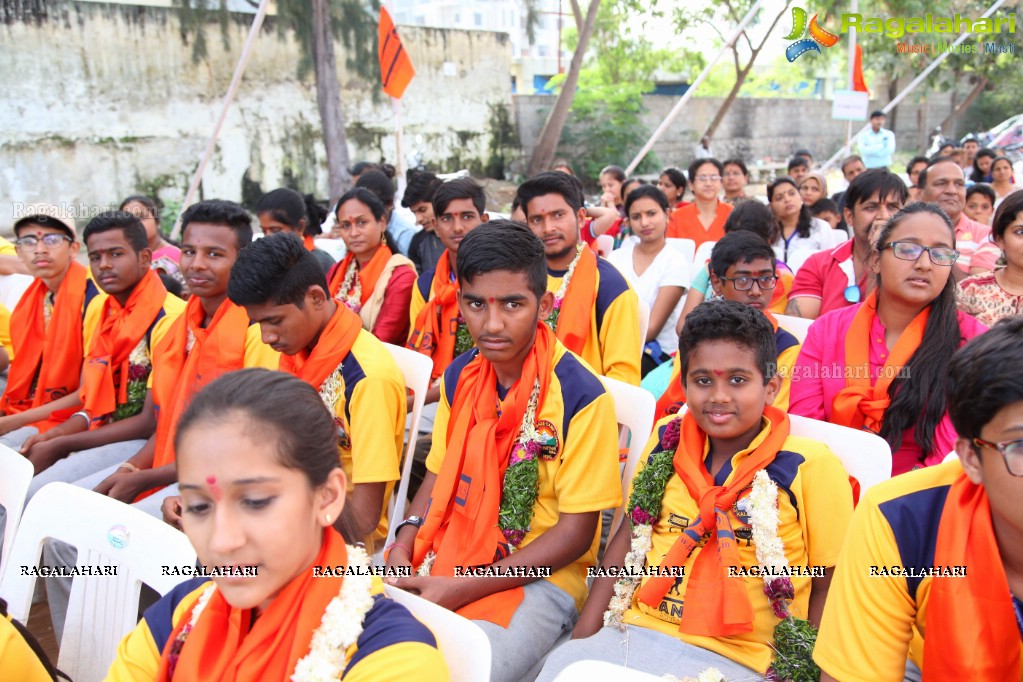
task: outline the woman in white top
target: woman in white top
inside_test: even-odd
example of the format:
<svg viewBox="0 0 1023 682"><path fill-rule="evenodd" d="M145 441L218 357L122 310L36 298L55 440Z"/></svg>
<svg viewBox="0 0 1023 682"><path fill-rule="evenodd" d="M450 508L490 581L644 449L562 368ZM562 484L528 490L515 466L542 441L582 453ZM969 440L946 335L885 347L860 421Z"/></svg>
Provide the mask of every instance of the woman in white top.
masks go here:
<svg viewBox="0 0 1023 682"><path fill-rule="evenodd" d="M994 190L996 195L996 199L994 203L994 209L997 210L1001 203L1008 195L1020 190L1022 187L1013 183L1013 166L1011 161L1006 157L1000 156L993 161L991 167L992 180L991 185Z"/></svg>
<svg viewBox="0 0 1023 682"><path fill-rule="evenodd" d="M772 246L778 259L784 262L795 272L810 255L833 246L835 241L830 225L824 221L811 216L809 209L805 204L795 180L786 176L778 178L766 187L768 200L773 213L780 226L780 235Z"/></svg>
<svg viewBox="0 0 1023 682"><path fill-rule="evenodd" d="M668 200L661 190L651 185L641 185L628 194L624 206L634 237L626 242L621 249L612 252L608 258L623 274L650 310L649 324L646 336L642 368L644 375L677 352L678 338L675 332L675 324L681 308L681 298L690 284L689 265L681 254L667 245L666 234L668 219Z"/></svg>

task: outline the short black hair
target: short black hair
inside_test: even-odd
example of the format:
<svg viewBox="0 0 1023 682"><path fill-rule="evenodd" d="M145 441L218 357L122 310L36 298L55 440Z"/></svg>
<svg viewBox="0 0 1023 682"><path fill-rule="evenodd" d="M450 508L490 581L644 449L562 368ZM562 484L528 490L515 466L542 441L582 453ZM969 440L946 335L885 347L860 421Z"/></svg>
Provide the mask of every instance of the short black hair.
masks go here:
<svg viewBox="0 0 1023 682"><path fill-rule="evenodd" d="M757 201L742 201L737 204L727 217L722 230L727 234L731 232L743 230L758 234L767 244L772 244L777 240L779 232L778 223L769 206Z"/></svg>
<svg viewBox="0 0 1023 682"><path fill-rule="evenodd" d="M235 304L240 306L265 304L282 305L293 304L302 309L306 293L311 286L320 286L329 298L330 293L323 268L315 256L306 249L301 239L293 233L280 232L260 239L241 251L231 271L227 292L228 298Z"/></svg>
<svg viewBox="0 0 1023 682"><path fill-rule="evenodd" d="M763 258L770 261L772 268L776 268L776 256L771 246L755 233L747 231L737 231L726 234L715 244L711 252L710 271L719 277L724 277L729 267L738 263L750 263L756 259Z"/></svg>
<svg viewBox="0 0 1023 682"><path fill-rule="evenodd" d="M627 216L632 205L635 201L641 198L652 198L664 211L668 211L668 200L662 191L656 186L649 184L641 184L631 191L625 199L624 209Z"/></svg>
<svg viewBox="0 0 1023 682"><path fill-rule="evenodd" d="M748 177L749 173L748 169L746 165L742 159L735 157L727 159L722 162L722 168L726 167L730 165L734 165L740 169L744 177Z"/></svg>
<svg viewBox="0 0 1023 682"><path fill-rule="evenodd" d="M144 226L141 221L135 214L125 211L107 211L97 215L89 221L83 233L83 242L87 247L89 238L94 235L117 229L122 230L125 239L136 254L148 248L148 238Z"/></svg>
<svg viewBox="0 0 1023 682"><path fill-rule="evenodd" d="M696 159L690 164L687 170L689 181L693 182L698 172L699 168L706 164L711 164L716 168L718 175L722 175L724 167L722 163L716 159L708 157L709 158Z"/></svg>
<svg viewBox="0 0 1023 682"><path fill-rule="evenodd" d="M906 172L908 176L914 167L922 162L926 166L928 162L927 156L918 155L911 158L906 167Z"/></svg>
<svg viewBox="0 0 1023 682"><path fill-rule="evenodd" d="M890 196L895 196L903 206L908 201L908 189L904 181L897 175L884 169L878 168L864 171L851 181L845 192L844 201L844 206L854 213L857 204L872 197L877 194L881 201Z"/></svg>
<svg viewBox="0 0 1023 682"><path fill-rule="evenodd" d="M675 167L667 167L661 171L659 176L667 176L671 183L683 191L687 189L688 181L684 173L679 169Z"/></svg>
<svg viewBox="0 0 1023 682"><path fill-rule="evenodd" d="M992 238L1003 238L1008 228L1016 219L1023 210L1023 192L1013 192L1003 199L995 213L992 220Z"/></svg>
<svg viewBox="0 0 1023 682"><path fill-rule="evenodd" d="M395 193L395 188L392 180L382 170L372 169L361 174L356 184L357 188L365 188L376 194L385 205L389 207L393 205Z"/></svg>
<svg viewBox="0 0 1023 682"><path fill-rule="evenodd" d="M844 158L841 164L840 169L844 176L846 167L854 162L858 162L863 163L862 158L858 155L851 155Z"/></svg>
<svg viewBox="0 0 1023 682"><path fill-rule="evenodd" d="M407 208L411 208L417 204L425 202L432 202L434 194L443 183L435 174L427 171L418 171L410 169L406 175L407 183L405 191L402 198L401 205Z"/></svg>
<svg viewBox="0 0 1023 682"><path fill-rule="evenodd" d="M879 110L876 110L871 113L870 117L871 119L877 117L885 117L886 119L886 115L883 111Z"/></svg>
<svg viewBox="0 0 1023 682"><path fill-rule="evenodd" d="M966 200L968 201L971 195L976 194L982 194L994 205L997 198L996 194L992 187L985 183L975 183L966 189Z"/></svg>
<svg viewBox="0 0 1023 682"><path fill-rule="evenodd" d="M810 206L811 213L816 217L822 213L829 212L839 216L841 215L837 203L831 199L825 197L820 199Z"/></svg>
<svg viewBox="0 0 1023 682"><path fill-rule="evenodd" d="M562 196L573 212L578 212L583 204L583 193L582 186L578 179L562 172L556 171L547 171L538 174L521 184L518 188L516 195L523 210L528 215L528 205L530 201L538 197L553 194Z"/></svg>
<svg viewBox="0 0 1023 682"><path fill-rule="evenodd" d="M235 233L239 250L243 249L253 242L252 216L240 205L231 201L216 199L212 199L199 202L190 206L181 216L181 232L182 236L190 223L196 222L220 225L232 229Z"/></svg>
<svg viewBox="0 0 1023 682"><path fill-rule="evenodd" d="M356 163L348 169L351 176L360 176L364 173L371 170L380 170L380 166L376 163L365 161L356 162Z"/></svg>
<svg viewBox="0 0 1023 682"><path fill-rule="evenodd" d="M793 153L793 157L804 157L809 160L813 158L812 152L805 148L801 148Z"/></svg>
<svg viewBox="0 0 1023 682"><path fill-rule="evenodd" d="M477 276L496 271L518 272L526 275L529 289L539 300L547 290L547 264L543 242L528 228L520 223L503 219L496 219L483 224L466 234L458 248L457 273L459 283L471 283Z"/></svg>
<svg viewBox="0 0 1023 682"><path fill-rule="evenodd" d="M438 188L433 196L432 203L435 217L439 218L445 212L452 201L462 199L470 199L480 216L484 213L486 205L486 195L482 185L468 177L462 177L444 183Z"/></svg>
<svg viewBox="0 0 1023 682"><path fill-rule="evenodd" d="M961 168L958 163L953 157L946 155L942 156L940 155L929 160L928 164L920 173L918 177L918 186L923 189L926 185L926 181L929 169L940 163L952 163ZM966 175L964 170L964 179Z"/></svg>
<svg viewBox="0 0 1023 682"><path fill-rule="evenodd" d="M691 355L700 344L710 341L730 341L754 351L756 366L762 374L765 386L776 372L777 360L777 346L774 329L764 314L750 306L732 300L713 300L703 302L687 315L679 337L679 348L682 382L686 384Z"/></svg>
<svg viewBox="0 0 1023 682"><path fill-rule="evenodd" d="M810 168L810 163L805 157L801 156L793 156L788 162L787 166L787 170L790 171L795 168L800 168L800 167L808 169Z"/></svg>
<svg viewBox="0 0 1023 682"><path fill-rule="evenodd" d="M949 416L959 436L969 439L980 437L981 430L1005 407L1023 400L1023 364L1018 361L1023 355L1023 317L1015 316L1002 319L986 332L972 339L952 356L949 366L946 387L946 402Z"/></svg>

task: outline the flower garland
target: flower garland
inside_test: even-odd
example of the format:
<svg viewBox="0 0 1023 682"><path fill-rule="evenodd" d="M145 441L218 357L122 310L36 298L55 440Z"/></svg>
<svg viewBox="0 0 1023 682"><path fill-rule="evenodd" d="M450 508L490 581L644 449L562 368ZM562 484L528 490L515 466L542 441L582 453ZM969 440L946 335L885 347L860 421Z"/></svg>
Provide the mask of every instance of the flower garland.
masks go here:
<svg viewBox="0 0 1023 682"><path fill-rule="evenodd" d="M327 606L320 625L312 636L310 652L297 663L291 682L330 682L339 680L346 664L346 651L357 641L363 630L363 622L374 601L371 593L372 576L369 570L369 557L361 547L348 546L349 566L355 566L360 569L345 576L340 592Z"/></svg>
<svg viewBox="0 0 1023 682"><path fill-rule="evenodd" d="M342 373L343 369L343 363L322 383L319 392L321 398L332 416L338 429L338 441L343 444L346 448L350 448L350 439L344 428L342 420L337 416L335 408L336 404L340 397L344 385Z"/></svg>
<svg viewBox="0 0 1023 682"><path fill-rule="evenodd" d="M528 533L539 492L539 458L545 438L536 430L535 423L540 394L540 383L538 377L534 383L521 424L518 438L512 448L508 466L505 472L499 514L499 527L508 543L510 551L515 551ZM429 576L435 559L435 554L431 549L427 554L416 573L420 576Z"/></svg>
<svg viewBox="0 0 1023 682"><path fill-rule="evenodd" d="M144 403L147 390L147 381L152 368L146 340L144 337L129 355L127 377L121 377L128 382L126 391L127 397L125 402L117 406L109 421L114 422L133 416L141 412Z"/></svg>
<svg viewBox="0 0 1023 682"><path fill-rule="evenodd" d="M216 584L211 582L201 595L192 611L190 621L181 631L171 646L168 656L168 678L172 678L183 647L187 637L195 626L198 620L214 593L216 588Z"/></svg>
<svg viewBox="0 0 1023 682"><path fill-rule="evenodd" d="M577 265L586 246L583 242L578 242L576 249L576 253L567 270L555 295L553 309L545 321L552 331L557 331L557 325L560 314L560 310Z"/></svg>
<svg viewBox="0 0 1023 682"><path fill-rule="evenodd" d="M358 265L356 259L353 258L346 270L344 278L338 292L337 298L343 302L345 306L358 315L361 310L361 305L362 287L361 280L358 275ZM340 298L346 291L348 295L343 298Z"/></svg>

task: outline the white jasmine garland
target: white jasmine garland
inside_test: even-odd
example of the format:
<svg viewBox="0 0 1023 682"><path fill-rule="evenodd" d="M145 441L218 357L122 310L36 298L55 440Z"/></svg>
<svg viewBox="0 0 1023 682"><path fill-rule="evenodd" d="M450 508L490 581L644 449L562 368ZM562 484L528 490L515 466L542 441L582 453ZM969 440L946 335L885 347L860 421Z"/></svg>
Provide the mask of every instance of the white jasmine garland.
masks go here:
<svg viewBox="0 0 1023 682"><path fill-rule="evenodd" d="M362 289L361 280L358 276L358 265L357 261L354 257L346 270L344 278L338 292L338 299L342 301L344 305L357 314L361 311L361 303ZM343 298L340 297L346 293L348 295Z"/></svg>
<svg viewBox="0 0 1023 682"><path fill-rule="evenodd" d="M216 589L216 584L211 582L200 596L192 612L188 627L190 629L194 628L197 623L200 616L212 597Z"/></svg>
<svg viewBox="0 0 1023 682"><path fill-rule="evenodd" d="M653 527L649 524L633 524L632 537L629 551L625 558L625 575L616 580L613 596L604 615L604 626L623 629L624 625L622 621L623 612L631 606L634 594L640 582L640 576L646 562L646 556L652 546L652 535ZM628 522L627 518L622 522Z"/></svg>
<svg viewBox="0 0 1023 682"><path fill-rule="evenodd" d="M356 643L363 630L363 622L367 613L373 607L372 578L368 570L370 558L362 548L347 546L349 565L363 569L345 576L340 592L327 606L320 625L312 636L310 652L297 663L294 674L290 678L292 682L337 682L344 669L347 649Z"/></svg>
<svg viewBox="0 0 1023 682"><path fill-rule="evenodd" d="M752 540L755 546L757 561L763 567L776 567L781 574L789 567L785 554L784 545L778 534L779 517L778 504L778 488L775 482L771 480L765 470L762 469L755 474L749 499ZM771 579L774 577L765 572L764 579Z"/></svg>
<svg viewBox="0 0 1023 682"><path fill-rule="evenodd" d="M547 319L547 323L551 326L553 331L556 331L557 321L563 301L577 265L586 246L583 242L579 242L576 247L576 253L567 270L555 295L553 308ZM554 320L553 324L550 323Z"/></svg>
<svg viewBox="0 0 1023 682"><path fill-rule="evenodd" d="M436 556L436 555L431 549L426 555L422 563L417 571L417 575L423 577L430 575Z"/></svg>

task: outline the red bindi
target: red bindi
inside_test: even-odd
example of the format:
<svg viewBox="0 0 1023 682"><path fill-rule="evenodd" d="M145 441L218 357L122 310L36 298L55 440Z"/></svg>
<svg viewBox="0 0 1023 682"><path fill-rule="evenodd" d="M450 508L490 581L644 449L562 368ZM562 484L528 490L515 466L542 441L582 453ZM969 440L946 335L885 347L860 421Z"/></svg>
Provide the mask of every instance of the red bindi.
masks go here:
<svg viewBox="0 0 1023 682"><path fill-rule="evenodd" d="M724 371L720 370L712 370L715 375L718 376L722 376L724 375Z"/></svg>
<svg viewBox="0 0 1023 682"><path fill-rule="evenodd" d="M206 478L206 483L210 486L211 492L215 500L219 501L222 497L220 488L217 484L216 477L211 475Z"/></svg>
<svg viewBox="0 0 1023 682"><path fill-rule="evenodd" d="M496 302L494 301L497 300L493 297L489 297L488 299L488 303L492 304Z"/></svg>

